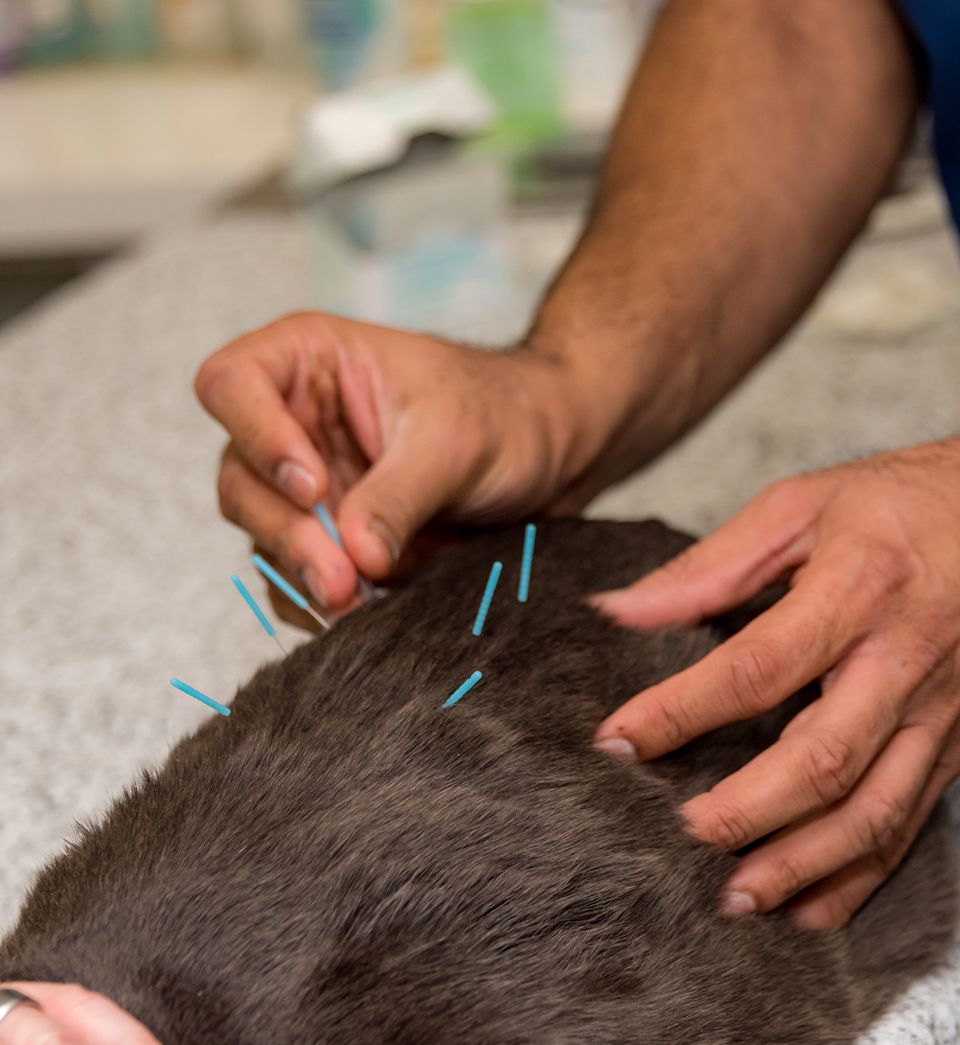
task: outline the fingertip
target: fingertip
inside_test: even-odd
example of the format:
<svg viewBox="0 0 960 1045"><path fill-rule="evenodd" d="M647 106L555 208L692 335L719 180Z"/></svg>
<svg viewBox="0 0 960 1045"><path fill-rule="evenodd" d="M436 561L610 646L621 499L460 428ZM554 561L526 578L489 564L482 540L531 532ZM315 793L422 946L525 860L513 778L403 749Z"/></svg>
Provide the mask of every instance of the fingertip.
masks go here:
<svg viewBox="0 0 960 1045"><path fill-rule="evenodd" d="M729 890L724 893L721 902L721 912L728 918L740 918L755 913L758 909L757 901L751 893L744 890Z"/></svg>
<svg viewBox="0 0 960 1045"><path fill-rule="evenodd" d="M302 582L312 600L320 606L329 606L329 596L322 578L322 573L317 567L307 566L301 571Z"/></svg>
<svg viewBox="0 0 960 1045"><path fill-rule="evenodd" d="M609 738L598 740L593 744L594 749L601 751L613 757L633 762L637 761L636 751L632 743L624 737L616 736Z"/></svg>
<svg viewBox="0 0 960 1045"><path fill-rule="evenodd" d="M612 722L612 717L602 721L595 731L593 739L594 746L612 740L621 739L621 733Z"/></svg>
<svg viewBox="0 0 960 1045"><path fill-rule="evenodd" d="M395 534L385 521L375 515L352 520L347 516L343 520L342 533L343 541L351 557L361 572L366 576L378 579L385 578L392 572L400 557L400 542Z"/></svg>
<svg viewBox="0 0 960 1045"><path fill-rule="evenodd" d="M338 611L345 610L355 599L357 589L358 577L356 568L346 552L331 543L329 548L325 548L322 561L318 564L312 564L305 567L302 572L304 585L319 605Z"/></svg>
<svg viewBox="0 0 960 1045"><path fill-rule="evenodd" d="M632 758L636 761L642 760L642 754L634 731L615 713L597 726L593 739L593 746L601 750L616 754L625 754L629 746Z"/></svg>
<svg viewBox="0 0 960 1045"><path fill-rule="evenodd" d="M703 841L711 841L705 829L704 807L708 802L708 798L704 793L694 797L681 806L678 811L683 821L685 832Z"/></svg>
<svg viewBox="0 0 960 1045"><path fill-rule="evenodd" d="M658 592L654 585L647 585L644 580L633 586L596 594L589 597L587 601L602 614L621 626L643 629L694 624L699 618L698 614L689 612L685 607L678 607L668 602L670 592Z"/></svg>
<svg viewBox="0 0 960 1045"><path fill-rule="evenodd" d="M295 460L285 459L274 470L273 481L278 490L300 508L310 508L322 496L321 481L311 469Z"/></svg>
<svg viewBox="0 0 960 1045"><path fill-rule="evenodd" d="M617 619L622 610L630 604L630 588L618 589L597 593L589 596L587 602L603 614L612 618Z"/></svg>

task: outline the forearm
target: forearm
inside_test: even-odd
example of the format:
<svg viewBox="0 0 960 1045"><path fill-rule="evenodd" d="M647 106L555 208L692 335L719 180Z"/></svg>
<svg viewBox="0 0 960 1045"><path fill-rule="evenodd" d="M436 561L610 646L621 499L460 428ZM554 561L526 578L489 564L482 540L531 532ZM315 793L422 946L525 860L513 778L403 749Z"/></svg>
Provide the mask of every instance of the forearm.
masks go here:
<svg viewBox="0 0 960 1045"><path fill-rule="evenodd" d="M650 459L702 417L788 329L812 299L886 187L907 136L916 106L916 87L907 37L885 0L671 0L660 19L630 89L601 175L591 219L574 253L545 298L527 341L530 350L562 361L577 389L581 427L568 462L569 482L589 469L591 493Z"/></svg>

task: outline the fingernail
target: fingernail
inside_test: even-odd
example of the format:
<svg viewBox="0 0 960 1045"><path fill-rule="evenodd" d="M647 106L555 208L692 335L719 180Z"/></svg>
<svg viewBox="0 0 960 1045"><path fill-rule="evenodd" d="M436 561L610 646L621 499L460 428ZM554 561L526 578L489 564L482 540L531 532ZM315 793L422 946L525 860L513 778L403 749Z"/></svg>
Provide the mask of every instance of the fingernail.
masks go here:
<svg viewBox="0 0 960 1045"><path fill-rule="evenodd" d="M303 466L292 461L284 461L276 470L276 482L279 488L291 499L300 503L307 502L311 504L316 500L317 484L312 474Z"/></svg>
<svg viewBox="0 0 960 1045"><path fill-rule="evenodd" d="M623 599L626 593L623 589L614 590L597 593L589 597L589 602L596 606L605 610L615 608Z"/></svg>
<svg viewBox="0 0 960 1045"><path fill-rule="evenodd" d="M620 589L595 595L592 600L594 605L601 613L617 622L627 619L632 621L646 605L645 596L632 589Z"/></svg>
<svg viewBox="0 0 960 1045"><path fill-rule="evenodd" d="M322 581L318 572L311 567L306 567L302 573L302 577L304 585L308 590L310 594L316 602L323 606L327 606L328 602Z"/></svg>
<svg viewBox="0 0 960 1045"><path fill-rule="evenodd" d="M597 750L602 751L614 757L636 761L637 757L636 750L630 741L621 737L615 737L597 741L593 746Z"/></svg>
<svg viewBox="0 0 960 1045"><path fill-rule="evenodd" d="M391 564L395 564L399 558L399 545L396 538L388 526L378 517L374 517L369 521L368 528L373 534L385 547L389 555Z"/></svg>
<svg viewBox="0 0 960 1045"><path fill-rule="evenodd" d="M739 917L755 913L757 906L754 897L749 893L741 891L730 891L724 894L722 905L722 913L730 917Z"/></svg>

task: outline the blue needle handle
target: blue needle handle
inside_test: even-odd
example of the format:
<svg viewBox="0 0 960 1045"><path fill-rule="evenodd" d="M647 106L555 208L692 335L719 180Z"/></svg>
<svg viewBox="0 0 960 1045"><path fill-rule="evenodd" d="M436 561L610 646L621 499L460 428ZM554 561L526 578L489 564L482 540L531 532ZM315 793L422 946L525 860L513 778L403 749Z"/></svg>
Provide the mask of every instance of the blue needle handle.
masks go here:
<svg viewBox="0 0 960 1045"><path fill-rule="evenodd" d="M190 685L177 678L170 679L171 686L192 697L216 711L223 716L230 716L231 712L229 708L210 697L204 694Z"/></svg>
<svg viewBox="0 0 960 1045"><path fill-rule="evenodd" d="M245 585L241 579L236 575L231 575L231 580L234 585L251 610L267 633L272 638L276 636L276 630Z"/></svg>
<svg viewBox="0 0 960 1045"><path fill-rule="evenodd" d="M333 517L323 502L317 502L313 507L313 512L322 524L327 533L337 546L343 549L344 547L342 539ZM375 598L374 590L369 580L358 572L357 577L357 586L365 602Z"/></svg>
<svg viewBox="0 0 960 1045"><path fill-rule="evenodd" d="M327 508L322 502L318 502L313 506L313 511L324 527L326 531L333 541L341 548L343 548L343 542L333 518Z"/></svg>
<svg viewBox="0 0 960 1045"><path fill-rule="evenodd" d="M536 526L532 524L526 524L522 556L521 574L518 589L517 600L522 603L527 602L528 598L533 555L536 535Z"/></svg>
<svg viewBox="0 0 960 1045"><path fill-rule="evenodd" d="M441 708L446 709L451 707L455 704L479 682L482 677L482 671L476 670L451 694L443 704Z"/></svg>
<svg viewBox="0 0 960 1045"><path fill-rule="evenodd" d="M298 608L309 611L309 605L306 599L294 588L267 562L258 553L252 556L253 564L263 576L264 576L288 597Z"/></svg>
<svg viewBox="0 0 960 1045"><path fill-rule="evenodd" d="M472 630L473 636L479 636L482 632L484 625L503 567L501 562L497 561L492 565L480 606L478 610Z"/></svg>

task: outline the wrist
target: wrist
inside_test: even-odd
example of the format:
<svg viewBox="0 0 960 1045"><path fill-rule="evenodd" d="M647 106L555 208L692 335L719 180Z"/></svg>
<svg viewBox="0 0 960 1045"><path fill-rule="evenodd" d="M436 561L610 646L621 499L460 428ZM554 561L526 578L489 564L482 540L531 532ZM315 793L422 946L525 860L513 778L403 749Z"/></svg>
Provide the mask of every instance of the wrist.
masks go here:
<svg viewBox="0 0 960 1045"><path fill-rule="evenodd" d="M641 324L624 336L603 329L601 324L584 324L579 332L574 325L553 323L549 316L541 315L516 353L550 376L551 396L547 411L559 465L558 488L565 489L575 485L588 487L591 497L654 458L690 426L695 418L694 407L700 374L698 353L669 342L665 333Z"/></svg>

